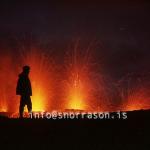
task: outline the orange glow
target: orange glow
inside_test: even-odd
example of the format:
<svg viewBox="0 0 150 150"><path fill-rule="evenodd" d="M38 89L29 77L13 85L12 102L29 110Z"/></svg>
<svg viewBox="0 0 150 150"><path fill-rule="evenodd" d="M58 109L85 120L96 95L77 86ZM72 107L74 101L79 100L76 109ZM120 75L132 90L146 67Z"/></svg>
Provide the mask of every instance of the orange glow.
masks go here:
<svg viewBox="0 0 150 150"><path fill-rule="evenodd" d="M8 110L7 104L6 103L6 99L4 99L0 101L0 112L7 112Z"/></svg>
<svg viewBox="0 0 150 150"><path fill-rule="evenodd" d="M63 64L55 64L52 57L45 51L32 46L28 51L26 48L17 55L19 56L16 60L16 55L12 55L11 51L5 52L1 55L0 64L0 112L9 112L14 113L14 117L18 115L19 109L20 96L16 96L15 89L16 91L16 85L19 73L23 72L22 71L22 66L29 65L31 68L29 76L32 86L32 91L33 95L31 96L33 111L43 111L62 110L69 109L88 111L115 111L119 109L121 110L130 111L150 108L150 98L149 89L144 86L139 85L133 88L129 87L128 91L122 92L118 90L119 104L116 106L117 102L110 96L118 97L112 94L111 87L107 86L107 82L111 82L105 78L105 73L104 75L94 70L98 67L92 68L94 66L91 62L91 56L89 50L90 48L85 49L81 49L76 44L74 50L70 49L70 54L68 50L68 56ZM24 109L27 111L27 108Z"/></svg>
<svg viewBox="0 0 150 150"><path fill-rule="evenodd" d="M127 106L126 108L128 111L137 110L145 109L144 105L137 102L135 103L133 103Z"/></svg>
<svg viewBox="0 0 150 150"><path fill-rule="evenodd" d="M129 111L138 110L145 109L149 109L150 108L150 104L149 106L148 102L144 102L147 100L142 99L144 100L140 99L136 99L132 102L133 101L129 102L128 101L127 107L126 105L125 110Z"/></svg>
<svg viewBox="0 0 150 150"><path fill-rule="evenodd" d="M131 93L130 94L128 98L127 103L125 107L125 110L129 111L138 110L144 109L148 109L150 108L150 104L149 103L150 99L147 93L147 90L143 88L144 89L140 89L136 91L136 90Z"/></svg>
<svg viewBox="0 0 150 150"><path fill-rule="evenodd" d="M41 73L36 77L36 73L34 73L34 72L36 68L33 67L35 66L32 66L30 75L31 77L32 90L33 96L31 96L32 104L33 108L31 109L34 111L45 111L47 108L47 101L49 97L48 96L48 91L44 88L48 87L42 82L40 81L44 79L40 79L43 77Z"/></svg>
<svg viewBox="0 0 150 150"><path fill-rule="evenodd" d="M41 89L37 87L33 86L33 93L36 93L30 98L32 99L32 103L33 107L32 110L35 111L42 111L46 110L46 107L44 102L46 101L45 96L42 92L42 89Z"/></svg>
<svg viewBox="0 0 150 150"><path fill-rule="evenodd" d="M7 112L7 107L3 106L0 108L0 112Z"/></svg>
<svg viewBox="0 0 150 150"><path fill-rule="evenodd" d="M66 109L86 110L90 107L89 105L89 100L91 81L89 80L90 66L89 47L88 47L83 50L79 45L79 41L78 40L68 52L67 59L66 74L67 79L65 80L67 81L66 85L62 85L65 87L65 102L66 100L64 107Z"/></svg>
<svg viewBox="0 0 150 150"><path fill-rule="evenodd" d="M18 57L16 60L16 54L13 55L11 49L0 59L0 64L1 70L0 79L1 85L0 93L1 97L0 106L1 110L11 112L18 113L19 109L20 96L16 96L15 92L18 76L22 71L22 66L29 65L31 69L30 72L29 77L31 81L32 87L32 91L33 95L31 96L33 111L50 111L54 109L59 109L63 110L67 109L90 110L96 111L94 110L98 108L101 99L101 105L104 101L101 96L97 97L99 93L99 88L101 88L101 81L97 77L98 75L94 73L92 68L93 64L91 64L90 46L85 47L85 49L81 47L77 44L75 44L74 49L70 49L71 53L67 53L69 57L67 59L64 64L55 64L53 60L54 58L47 51L31 45L30 47L23 46L23 49L19 49L21 50L17 52ZM62 70L58 70L61 65ZM27 109L25 106L25 112ZM102 110L102 105L100 107ZM8 78L5 77L8 76Z"/></svg>
<svg viewBox="0 0 150 150"><path fill-rule="evenodd" d="M75 109L86 110L85 94L85 92L83 90L83 86L78 76L79 75L77 75L74 80L71 87L70 86L68 100L69 101L66 107L70 109Z"/></svg>

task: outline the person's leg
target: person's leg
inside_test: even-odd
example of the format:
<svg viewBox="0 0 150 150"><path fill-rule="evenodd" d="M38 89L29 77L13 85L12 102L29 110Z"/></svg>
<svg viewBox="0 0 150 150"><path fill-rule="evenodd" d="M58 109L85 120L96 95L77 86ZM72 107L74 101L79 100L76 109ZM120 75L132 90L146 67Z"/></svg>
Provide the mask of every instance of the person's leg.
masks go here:
<svg viewBox="0 0 150 150"><path fill-rule="evenodd" d="M22 96L21 96L19 109L19 114L20 116L18 117L23 118L24 107L25 105L24 101L24 97Z"/></svg>
<svg viewBox="0 0 150 150"><path fill-rule="evenodd" d="M31 113L32 111L32 104L30 96L28 96L27 99L27 104L28 112Z"/></svg>

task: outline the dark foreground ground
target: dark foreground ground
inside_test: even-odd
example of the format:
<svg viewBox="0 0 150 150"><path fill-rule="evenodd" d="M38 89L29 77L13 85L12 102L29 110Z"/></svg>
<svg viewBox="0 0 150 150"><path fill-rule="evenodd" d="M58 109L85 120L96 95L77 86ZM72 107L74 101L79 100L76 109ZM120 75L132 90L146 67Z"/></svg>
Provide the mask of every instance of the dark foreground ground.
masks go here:
<svg viewBox="0 0 150 150"><path fill-rule="evenodd" d="M124 119L97 120L90 120L86 119L82 120L58 120L36 119L25 119L23 120L6 118L1 116L0 119L0 149L27 149L25 150L32 149L62 149L60 150L66 149L70 149L70 150L74 149L78 150L83 149L88 149L92 150L96 149L101 150L106 150L104 149L113 150L135 150L139 149L144 150L150 150L150 110L146 111L140 111L128 112L128 119L124 120Z"/></svg>

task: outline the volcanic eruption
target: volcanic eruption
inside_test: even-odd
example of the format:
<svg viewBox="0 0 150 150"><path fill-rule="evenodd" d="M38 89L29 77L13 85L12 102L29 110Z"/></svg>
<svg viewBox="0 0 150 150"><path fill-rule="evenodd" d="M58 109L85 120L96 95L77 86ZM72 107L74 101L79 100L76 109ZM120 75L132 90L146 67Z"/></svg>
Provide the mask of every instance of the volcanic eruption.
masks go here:
<svg viewBox="0 0 150 150"><path fill-rule="evenodd" d="M31 71L30 75L33 91L32 101L33 105L33 111L46 111L59 110L64 111L67 109L75 110L96 111L110 111L144 109L150 109L149 97L149 93L146 87L137 85L133 86L128 86L127 90L120 84L115 88L119 90L118 98L120 97L120 102L119 106L115 107L116 105L111 96L110 91L112 90L107 83L111 81L107 78L106 78L102 68L100 72L95 69L102 66L95 61L93 53L95 48L90 45L86 46L81 45L79 41L76 41L71 47L65 51L64 62L60 64L55 61L55 57L50 52L51 50L32 45L29 47L20 48L19 50L14 50L14 51L10 48L4 50L0 57L0 99L0 112L18 113L19 101L19 97L16 96L15 93L16 84L19 72L21 72L22 66L27 65L31 66Z"/></svg>

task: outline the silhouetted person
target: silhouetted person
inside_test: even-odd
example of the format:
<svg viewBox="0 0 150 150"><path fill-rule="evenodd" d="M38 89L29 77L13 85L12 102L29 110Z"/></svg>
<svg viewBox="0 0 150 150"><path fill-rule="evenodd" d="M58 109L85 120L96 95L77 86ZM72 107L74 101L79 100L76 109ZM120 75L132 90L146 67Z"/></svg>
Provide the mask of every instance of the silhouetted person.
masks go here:
<svg viewBox="0 0 150 150"><path fill-rule="evenodd" d="M27 105L28 111L29 112L33 111L32 110L32 104L30 96L32 96L32 91L31 84L30 80L28 76L30 71L30 67L29 66L25 66L23 67L23 71L20 75L19 73L19 78L17 83L16 94L21 96L19 109L20 117L21 118L23 118L24 106Z"/></svg>

